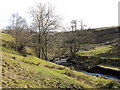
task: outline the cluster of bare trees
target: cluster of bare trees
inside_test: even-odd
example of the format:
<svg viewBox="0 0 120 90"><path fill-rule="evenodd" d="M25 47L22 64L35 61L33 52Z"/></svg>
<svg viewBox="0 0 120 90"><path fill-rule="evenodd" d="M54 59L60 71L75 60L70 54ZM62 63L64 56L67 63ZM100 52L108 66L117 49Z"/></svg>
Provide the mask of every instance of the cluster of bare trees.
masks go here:
<svg viewBox="0 0 120 90"><path fill-rule="evenodd" d="M79 20L73 20L75 19L71 20L71 27L72 31L80 30L84 30L84 26L85 28L86 26L83 22L83 20L77 21ZM80 26L80 28L76 28L79 26Z"/></svg>
<svg viewBox="0 0 120 90"><path fill-rule="evenodd" d="M34 46L36 49L37 53L36 53L39 58L42 58L46 60L49 58L47 58L48 56L48 34L50 31L55 29L59 27L59 22L60 18L56 15L55 16L54 11L48 3L48 5L46 4L37 3L35 7L32 7L29 11L29 12L31 15L33 20L32 23L32 29L30 26L29 29L26 21L26 20L17 14L13 14L10 20L10 24L7 28L9 29L8 32L9 33L16 38L15 43L15 49L19 51L23 51L22 50L26 45L27 44L29 43L29 46Z"/></svg>
<svg viewBox="0 0 120 90"><path fill-rule="evenodd" d="M86 44L95 43L95 35L93 34L94 33L88 30L82 30L84 31L77 30L79 31L75 31L63 32L57 35L56 34L56 39L60 41L57 42L57 45L60 47L58 48L63 50L59 53L63 52L64 56L65 54L68 55L72 55L74 53L79 51L81 47L79 46L82 44Z"/></svg>
<svg viewBox="0 0 120 90"><path fill-rule="evenodd" d="M95 35L92 33L94 32L92 32L88 29L85 30L84 28L87 26L83 23L83 20L80 21L76 20L72 20L71 23L71 31L67 32L65 36L64 34L65 39L64 40L64 44L66 44L67 45L69 49L70 55L74 53L79 51L80 49L80 45L82 44L95 43Z"/></svg>
<svg viewBox="0 0 120 90"><path fill-rule="evenodd" d="M77 20L72 20L71 23L71 27L72 31L58 33L50 32L60 27L60 19L56 14L55 16L54 11L49 4L45 4L37 3L35 7L30 8L29 12L32 18L32 25L30 28L27 24L26 20L17 14L13 14L10 20L10 25L6 28L8 28L8 31L6 31L16 38L15 43L15 49L21 52L24 48L25 47L30 47L35 50L36 55L40 58L47 60L49 59L49 57L55 58L64 55L69 55L75 52L79 51L81 42L82 43L86 43L90 42L90 43L94 42L94 37L93 33L87 30L83 30L85 26L81 20L80 25L81 29L78 29L77 26Z"/></svg>
<svg viewBox="0 0 120 90"><path fill-rule="evenodd" d="M16 14L12 14L11 18L10 19L10 25L8 26L7 27L8 30L6 32L10 34L14 37L15 37L14 47L16 51L18 51L22 52L22 50L26 45L27 44L28 44L30 37L28 26L26 20L17 13Z"/></svg>

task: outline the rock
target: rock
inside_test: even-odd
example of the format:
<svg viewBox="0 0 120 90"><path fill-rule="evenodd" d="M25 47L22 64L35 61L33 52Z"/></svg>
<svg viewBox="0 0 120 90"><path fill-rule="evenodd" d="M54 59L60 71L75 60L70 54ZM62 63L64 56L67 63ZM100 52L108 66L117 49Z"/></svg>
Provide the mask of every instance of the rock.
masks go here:
<svg viewBox="0 0 120 90"><path fill-rule="evenodd" d="M11 57L15 60L17 58L13 57Z"/></svg>

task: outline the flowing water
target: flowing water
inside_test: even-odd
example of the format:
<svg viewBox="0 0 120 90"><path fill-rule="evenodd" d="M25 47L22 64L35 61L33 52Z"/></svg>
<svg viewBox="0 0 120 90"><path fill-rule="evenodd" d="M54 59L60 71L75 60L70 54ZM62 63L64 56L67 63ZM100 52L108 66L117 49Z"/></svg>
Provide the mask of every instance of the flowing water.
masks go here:
<svg viewBox="0 0 120 90"><path fill-rule="evenodd" d="M102 73L100 70L98 73L98 70L96 74L96 72L90 72L83 70L76 70L76 71L84 73L88 75L99 77L105 78L108 79L106 78L111 79L118 81L120 81L120 77L118 76L111 75L111 73L107 73L107 76L106 74L102 74L103 70ZM56 65L57 64L63 65L62 64L67 62L68 57L66 58L64 58L60 60L55 61ZM115 71L110 70L113 72ZM96 70L97 70L97 69L96 68ZM105 72L105 71L104 70L104 72Z"/></svg>

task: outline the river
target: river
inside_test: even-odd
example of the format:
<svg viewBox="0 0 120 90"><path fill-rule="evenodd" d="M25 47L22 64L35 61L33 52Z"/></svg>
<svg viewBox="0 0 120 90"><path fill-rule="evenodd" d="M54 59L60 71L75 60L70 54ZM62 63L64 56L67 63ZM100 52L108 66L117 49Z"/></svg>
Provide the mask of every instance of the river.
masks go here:
<svg viewBox="0 0 120 90"><path fill-rule="evenodd" d="M85 70L75 70L79 72L81 72L87 74L87 75L96 76L97 77L105 78L105 79L112 79L112 80L120 81L120 77L117 75L117 72L114 71L109 69L109 70L103 69L103 68L102 69L98 67L94 67L94 69L90 71L85 71ZM67 62L68 57L67 58L63 58L64 59L58 60L53 63L55 63L61 65ZM111 72L112 72L112 73ZM119 72L120 73L120 72ZM112 74L112 75L111 74Z"/></svg>

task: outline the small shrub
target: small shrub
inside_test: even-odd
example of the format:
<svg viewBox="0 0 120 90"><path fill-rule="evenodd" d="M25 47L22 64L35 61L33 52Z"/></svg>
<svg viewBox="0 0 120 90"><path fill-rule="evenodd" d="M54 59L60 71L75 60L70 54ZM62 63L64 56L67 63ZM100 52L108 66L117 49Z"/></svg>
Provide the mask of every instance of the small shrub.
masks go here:
<svg viewBox="0 0 120 90"><path fill-rule="evenodd" d="M32 49L28 47L24 47L22 51L23 54L27 54L31 55L34 54Z"/></svg>

